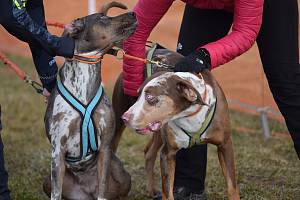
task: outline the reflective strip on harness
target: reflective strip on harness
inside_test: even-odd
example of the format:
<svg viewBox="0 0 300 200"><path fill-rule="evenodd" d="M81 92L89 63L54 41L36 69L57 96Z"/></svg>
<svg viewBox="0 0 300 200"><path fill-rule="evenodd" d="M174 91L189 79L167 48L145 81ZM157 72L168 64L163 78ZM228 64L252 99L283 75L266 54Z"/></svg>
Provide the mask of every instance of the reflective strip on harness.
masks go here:
<svg viewBox="0 0 300 200"><path fill-rule="evenodd" d="M60 93L63 98L75 109L80 113L82 118L81 127L81 156L77 158L67 157L66 156L66 161L71 162L77 162L81 160L85 159L89 152L89 150L93 152L97 152L98 148L96 133L94 123L92 117L93 112L98 103L99 103L103 93L103 86L101 85L98 90L95 96L90 103L86 106L85 106L78 101L65 87L59 79L57 83L59 93Z"/></svg>
<svg viewBox="0 0 300 200"><path fill-rule="evenodd" d="M19 0L13 0L14 5L20 10L26 7L26 2L28 1L24 0L21 0L20 4L18 1Z"/></svg>

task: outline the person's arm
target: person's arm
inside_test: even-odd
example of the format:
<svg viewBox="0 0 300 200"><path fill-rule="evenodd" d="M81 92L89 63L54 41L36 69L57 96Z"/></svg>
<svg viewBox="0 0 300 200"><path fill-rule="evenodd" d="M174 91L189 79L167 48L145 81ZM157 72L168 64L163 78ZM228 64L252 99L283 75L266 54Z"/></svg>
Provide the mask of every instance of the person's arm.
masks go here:
<svg viewBox="0 0 300 200"><path fill-rule="evenodd" d="M13 15L16 20L20 25L24 27L25 30L29 31L45 50L52 56L56 56L73 57L75 44L74 45L74 40L71 38L63 37L59 37L52 35L43 27L34 22L30 16L28 14L26 10L26 4L27 0L12 0L13 2Z"/></svg>
<svg viewBox="0 0 300 200"><path fill-rule="evenodd" d="M211 67L214 68L226 63L230 61L250 49L255 42L261 26L262 21L263 9L263 4L264 0L234 0L234 18L233 23L232 32L225 37L215 42L210 43L202 47L208 51L210 55L211 63Z"/></svg>
<svg viewBox="0 0 300 200"><path fill-rule="evenodd" d="M134 12L136 13L138 24L137 29L133 35L129 39L124 42L124 49L128 54L140 57L145 59L145 45L148 37L153 29L167 11L172 4L174 0L139 0L134 8ZM137 96L137 91L140 86L144 80L144 63L138 61L125 58L123 66L123 76L124 90L125 94L132 96Z"/></svg>
<svg viewBox="0 0 300 200"><path fill-rule="evenodd" d="M232 60L247 51L254 43L256 39L262 23L263 5L264 0L234 0L234 17L232 31L231 33L219 40L200 47L190 54L184 58L179 61L175 66L175 71L201 72L205 69L211 69L215 68Z"/></svg>

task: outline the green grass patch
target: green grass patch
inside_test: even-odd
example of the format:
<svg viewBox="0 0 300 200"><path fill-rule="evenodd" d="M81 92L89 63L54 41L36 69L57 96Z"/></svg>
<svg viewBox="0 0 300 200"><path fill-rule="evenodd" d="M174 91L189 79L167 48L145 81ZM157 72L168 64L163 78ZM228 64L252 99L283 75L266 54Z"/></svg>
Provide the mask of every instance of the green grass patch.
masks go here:
<svg viewBox="0 0 300 200"><path fill-rule="evenodd" d="M44 103L44 98L36 94L32 88L21 81L7 68L0 64L0 102L2 106L4 130L2 134L3 140L5 144L5 152L6 166L10 175L9 184L12 193L13 199L20 200L40 200L47 199L42 190L42 185L44 177L49 173L50 165L50 145L46 137L44 129L43 118L46 106ZM261 131L259 118L254 116L232 111L231 118L232 130L239 186L240 186L242 199L251 200L276 200L286 199L295 200L300 199L300 163L295 154L291 140L284 138L272 138L267 141L264 140ZM125 164L126 169L131 173L133 183L129 199L132 200L143 200L148 198L145 195L145 181L143 149L150 137L138 135L130 131L126 130L124 134L119 148L118 155ZM217 160L216 147L209 145L208 161L206 185L206 189L210 199L226 199L226 194L225 183ZM25 59L20 57L10 57L30 74L35 75L32 62L28 59ZM271 131L282 132L286 132L285 126L275 121L271 121ZM243 132L242 134L238 132L238 127L243 127L247 129L252 129L251 133ZM157 164L156 169L156 175L159 183L159 167Z"/></svg>

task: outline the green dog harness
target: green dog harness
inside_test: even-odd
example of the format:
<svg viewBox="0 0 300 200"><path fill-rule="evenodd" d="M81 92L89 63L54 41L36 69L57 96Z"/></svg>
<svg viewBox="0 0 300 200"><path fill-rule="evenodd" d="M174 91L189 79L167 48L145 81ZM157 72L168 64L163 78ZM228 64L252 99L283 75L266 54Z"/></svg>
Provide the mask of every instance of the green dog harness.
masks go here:
<svg viewBox="0 0 300 200"><path fill-rule="evenodd" d="M153 55L158 46L158 44L156 43L152 43L147 53L147 58L148 60L152 60ZM146 72L145 76L146 78L150 78L152 75L152 63L147 63L146 66Z"/></svg>
<svg viewBox="0 0 300 200"><path fill-rule="evenodd" d="M185 130L181 127L179 125L179 127L189 138L189 145L188 147L190 148L195 145L207 144L206 143L206 142L201 139L201 137L207 130L209 128L214 117L217 105L217 98L215 102L210 108L205 118L205 120L199 130L195 132L189 132Z"/></svg>

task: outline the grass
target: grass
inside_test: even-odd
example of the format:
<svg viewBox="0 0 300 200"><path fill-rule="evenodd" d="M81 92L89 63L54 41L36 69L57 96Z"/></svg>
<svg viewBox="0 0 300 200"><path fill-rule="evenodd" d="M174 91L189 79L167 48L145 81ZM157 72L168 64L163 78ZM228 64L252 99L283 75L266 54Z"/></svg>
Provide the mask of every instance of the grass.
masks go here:
<svg viewBox="0 0 300 200"><path fill-rule="evenodd" d="M42 183L44 178L49 171L50 165L50 146L45 134L43 123L43 117L45 109L44 99L40 96L35 94L33 90L16 78L14 74L0 64L0 102L2 106L4 130L2 134L5 145L5 153L6 165L10 176L9 185L12 192L13 199L20 200L42 200L47 199L42 190ZM277 138L273 137L267 141L264 141L260 128L260 121L257 117L232 111L231 114L232 131L238 176L238 181L241 191L241 195L242 199L251 200L279 200L286 199L295 200L300 199L300 163L295 154L291 140L286 138ZM148 198L145 195L145 183L143 149L149 138L149 137L140 136L126 130L119 148L118 155L125 164L126 169L131 173L133 183L129 198L131 200L143 200ZM210 199L226 199L226 194L225 185L217 159L216 148L211 145L209 147L206 185L206 189ZM11 57L15 62L19 64L28 72L34 74L31 61L20 57ZM271 122L271 130L278 132L286 132L285 126L274 121ZM156 169L156 175L159 180L159 168L157 164ZM239 127L243 127L245 131L241 135ZM251 129L251 133L246 131Z"/></svg>

